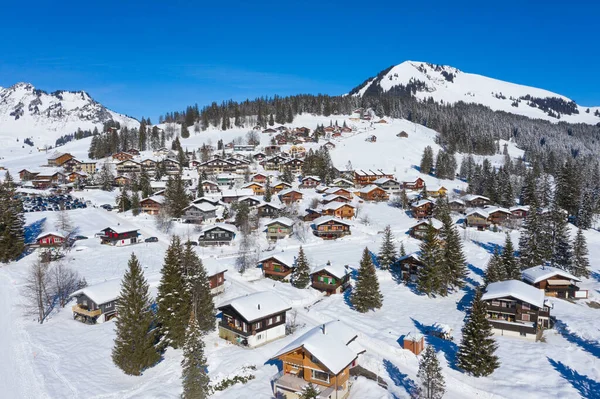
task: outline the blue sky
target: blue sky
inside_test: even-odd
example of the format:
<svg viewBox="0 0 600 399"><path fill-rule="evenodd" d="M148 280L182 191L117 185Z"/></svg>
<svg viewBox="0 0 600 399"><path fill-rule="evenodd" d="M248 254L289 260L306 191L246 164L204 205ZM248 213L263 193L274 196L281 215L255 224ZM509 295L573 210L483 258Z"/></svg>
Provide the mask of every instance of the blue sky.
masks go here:
<svg viewBox="0 0 600 399"><path fill-rule="evenodd" d="M600 2L588 0L566 2L553 0L453 1L400 2L396 1L310 1L214 2L208 5L198 1L152 1L54 2L33 0L26 2L3 2L0 29L0 86L6 87L22 80L48 91L59 89L86 90L96 99L110 108L136 117L149 116L156 120L158 115L196 103L200 105L230 99L241 100L264 95L308 93L342 94L388 66L411 60L451 65L465 71L551 90L575 99L581 105L600 106L600 36L597 31Z"/></svg>

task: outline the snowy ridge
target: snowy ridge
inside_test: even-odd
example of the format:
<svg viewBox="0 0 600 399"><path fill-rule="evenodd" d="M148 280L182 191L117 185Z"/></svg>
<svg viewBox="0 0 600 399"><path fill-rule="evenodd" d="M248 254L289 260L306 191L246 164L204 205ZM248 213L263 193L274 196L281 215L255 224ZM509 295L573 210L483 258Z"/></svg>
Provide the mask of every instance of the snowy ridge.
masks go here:
<svg viewBox="0 0 600 399"><path fill-rule="evenodd" d="M8 88L0 88L0 138L3 142L8 139L11 144L18 138L22 141L29 136L37 147L45 145L54 145L56 139L63 135L74 133L79 128L83 130L92 130L96 127L101 130L103 123L112 120L130 128L139 127L139 121L117 113L110 110L90 97L85 91L58 91L50 93L37 89L29 83L18 83Z"/></svg>
<svg viewBox="0 0 600 399"><path fill-rule="evenodd" d="M576 105L573 100L547 90L516 84L476 74L467 73L450 66L437 65L421 62L407 61L380 73L377 77L368 79L365 83L349 92L355 96L363 96L376 93L386 93L404 86L412 86L414 95L420 99L426 99L431 97L438 102L449 103L455 103L461 101L468 103L475 103L487 106L494 110L517 114L533 118L550 120L554 122L563 121L574 123L581 123L594 124L600 123L600 116L594 115L600 108ZM550 98L563 100L565 104L569 104L571 111L555 111L551 113L560 114L560 120L555 116L549 115L548 110L543 110L537 105L531 106L532 101L524 98L528 96L537 99L545 99Z"/></svg>

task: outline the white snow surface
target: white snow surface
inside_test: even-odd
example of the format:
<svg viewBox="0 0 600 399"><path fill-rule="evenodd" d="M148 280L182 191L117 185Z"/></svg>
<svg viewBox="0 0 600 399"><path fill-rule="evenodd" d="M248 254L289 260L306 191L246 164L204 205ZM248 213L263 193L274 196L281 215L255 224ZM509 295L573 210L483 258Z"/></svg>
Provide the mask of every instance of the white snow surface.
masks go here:
<svg viewBox="0 0 600 399"><path fill-rule="evenodd" d="M83 294L88 297L98 305L104 304L116 300L119 296L121 288L121 279L114 279L108 281L83 288L72 293L70 297L74 297Z"/></svg>
<svg viewBox="0 0 600 399"><path fill-rule="evenodd" d="M222 308L229 305L235 309L244 319L250 323L254 321L274 314L283 312L292 308L283 299L272 292L264 291L249 294L226 301L219 304L218 307Z"/></svg>
<svg viewBox="0 0 600 399"><path fill-rule="evenodd" d="M413 80L418 80L426 84L426 89L416 92L415 97L422 99L427 99L431 97L436 101L451 104L461 101L467 103L475 103L490 107L493 110L521 115L536 119L545 119L556 123L560 121L576 123L598 124L600 117L593 115L600 107L595 107L577 105L578 114L562 115L560 119L550 116L540 108L528 106L526 99L521 101L516 108L512 104L514 100L528 95L538 98L555 97L568 102L572 100L559 94L546 90L508 82L476 74L464 72L450 66L435 65L423 62L413 61L406 61L391 68L378 83L376 79L372 79L354 96L363 96L370 85L378 84L385 93L397 85L406 85ZM450 82L444 75L452 74L454 78ZM586 112L589 107L590 113Z"/></svg>
<svg viewBox="0 0 600 399"><path fill-rule="evenodd" d="M541 265L526 269L522 271L522 275L524 280L534 284L547 279L554 276L560 276L576 282L580 282L581 280L575 276L561 269L551 266Z"/></svg>
<svg viewBox="0 0 600 399"><path fill-rule="evenodd" d="M507 280L505 281L495 282L488 285L485 292L482 296L482 300L488 300L506 297L512 297L541 308L543 307L545 296L544 291L518 280Z"/></svg>

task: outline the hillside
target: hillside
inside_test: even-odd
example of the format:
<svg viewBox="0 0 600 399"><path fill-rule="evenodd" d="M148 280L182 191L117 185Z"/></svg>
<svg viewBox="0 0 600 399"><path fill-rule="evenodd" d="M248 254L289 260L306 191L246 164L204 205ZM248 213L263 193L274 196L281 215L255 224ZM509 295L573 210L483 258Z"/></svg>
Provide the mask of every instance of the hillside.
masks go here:
<svg viewBox="0 0 600 399"><path fill-rule="evenodd" d="M110 110L90 97L85 91L57 91L49 93L39 89L28 83L19 83L7 88L0 88L0 144L3 148L20 147L24 138L30 138L36 148L55 144L56 139L63 135L74 133L79 128L83 130L92 130L96 127L101 130L104 123L113 120L124 126L133 127L140 126L138 121ZM20 143L15 143L18 137Z"/></svg>
<svg viewBox="0 0 600 399"><path fill-rule="evenodd" d="M579 105L573 100L561 95L542 89L516 84L471 73L464 72L450 66L437 65L421 62L407 61L380 72L376 77L370 78L352 90L349 94L360 97L385 93L402 95L410 92L419 99L433 98L434 101L449 104L458 102L475 103L487 106L496 111L503 111L533 118L574 123L600 124L600 107L591 107Z"/></svg>

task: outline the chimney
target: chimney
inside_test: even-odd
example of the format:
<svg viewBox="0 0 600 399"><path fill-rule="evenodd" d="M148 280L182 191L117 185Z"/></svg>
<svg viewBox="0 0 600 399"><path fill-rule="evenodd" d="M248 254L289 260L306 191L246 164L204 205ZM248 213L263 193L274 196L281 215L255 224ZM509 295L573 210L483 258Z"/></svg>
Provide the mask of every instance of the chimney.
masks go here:
<svg viewBox="0 0 600 399"><path fill-rule="evenodd" d="M260 310L260 304L258 304L258 310Z"/></svg>
<svg viewBox="0 0 600 399"><path fill-rule="evenodd" d="M325 336L326 333L326 326L324 323L322 326L322 331Z"/></svg>

